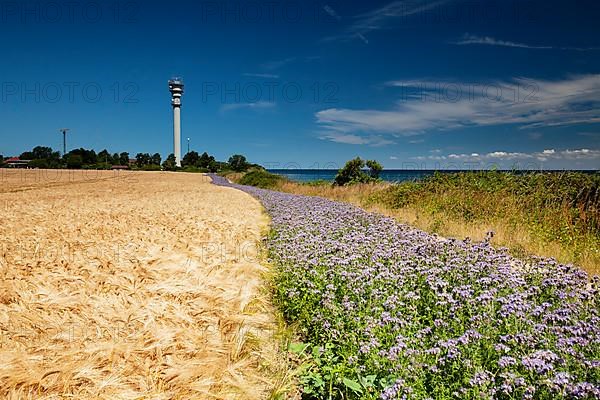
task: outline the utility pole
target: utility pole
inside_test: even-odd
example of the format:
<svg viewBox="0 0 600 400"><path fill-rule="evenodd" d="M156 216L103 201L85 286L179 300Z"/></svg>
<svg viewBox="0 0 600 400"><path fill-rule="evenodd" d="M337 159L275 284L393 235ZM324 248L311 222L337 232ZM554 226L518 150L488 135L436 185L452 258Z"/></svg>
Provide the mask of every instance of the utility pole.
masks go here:
<svg viewBox="0 0 600 400"><path fill-rule="evenodd" d="M189 155L190 151L190 138L187 138L187 152Z"/></svg>
<svg viewBox="0 0 600 400"><path fill-rule="evenodd" d="M62 132L63 136L63 157L66 153L66 135L69 130L70 132L70 129L66 128L62 128L58 131Z"/></svg>

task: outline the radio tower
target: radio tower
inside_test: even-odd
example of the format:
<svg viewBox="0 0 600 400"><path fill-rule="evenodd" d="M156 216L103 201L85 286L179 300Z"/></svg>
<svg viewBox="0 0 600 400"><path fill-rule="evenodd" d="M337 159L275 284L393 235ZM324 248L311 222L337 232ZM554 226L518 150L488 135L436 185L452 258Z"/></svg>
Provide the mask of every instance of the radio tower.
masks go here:
<svg viewBox="0 0 600 400"><path fill-rule="evenodd" d="M174 149L174 153L177 167L181 167L181 151L180 147L181 143L181 124L180 120L181 98L184 91L184 85L182 79L179 77L174 77L168 81L170 93L171 93L172 97L171 103L173 108L173 129Z"/></svg>
<svg viewBox="0 0 600 400"><path fill-rule="evenodd" d="M70 132L70 129L66 128L62 128L58 130L63 133L63 157L66 153L66 135L69 130Z"/></svg>

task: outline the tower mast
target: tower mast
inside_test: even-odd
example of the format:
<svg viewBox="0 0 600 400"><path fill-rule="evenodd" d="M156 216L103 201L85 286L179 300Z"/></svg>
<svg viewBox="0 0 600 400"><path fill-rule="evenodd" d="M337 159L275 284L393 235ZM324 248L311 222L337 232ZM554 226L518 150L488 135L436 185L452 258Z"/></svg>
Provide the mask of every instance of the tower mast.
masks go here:
<svg viewBox="0 0 600 400"><path fill-rule="evenodd" d="M173 127L174 153L177 167L181 167L181 123L180 119L181 107L181 98L184 91L184 87L183 80L179 77L174 77L168 81L170 92L172 96L171 104L173 109Z"/></svg>
<svg viewBox="0 0 600 400"><path fill-rule="evenodd" d="M63 157L66 153L66 135L69 130L70 132L70 129L66 128L62 128L58 131L62 132L63 136Z"/></svg>

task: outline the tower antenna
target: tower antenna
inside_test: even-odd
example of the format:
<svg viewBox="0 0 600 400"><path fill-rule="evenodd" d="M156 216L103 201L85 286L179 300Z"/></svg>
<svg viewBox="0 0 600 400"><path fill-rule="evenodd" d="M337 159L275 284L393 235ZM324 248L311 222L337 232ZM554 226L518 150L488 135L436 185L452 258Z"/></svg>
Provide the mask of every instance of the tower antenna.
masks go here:
<svg viewBox="0 0 600 400"><path fill-rule="evenodd" d="M168 81L169 89L172 96L171 102L173 110L173 129L174 151L177 167L181 167L181 124L180 120L181 104L181 98L184 91L184 87L183 80L179 77L174 77Z"/></svg>
<svg viewBox="0 0 600 400"><path fill-rule="evenodd" d="M62 128L58 130L63 133L63 157L66 153L66 135L69 130L70 132L70 129L68 128Z"/></svg>

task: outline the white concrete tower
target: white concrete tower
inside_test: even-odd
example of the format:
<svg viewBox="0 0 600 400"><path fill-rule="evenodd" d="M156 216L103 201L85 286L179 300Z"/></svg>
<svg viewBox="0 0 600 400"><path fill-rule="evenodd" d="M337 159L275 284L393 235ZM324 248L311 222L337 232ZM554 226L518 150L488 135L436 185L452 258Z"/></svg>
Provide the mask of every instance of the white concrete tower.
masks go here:
<svg viewBox="0 0 600 400"><path fill-rule="evenodd" d="M181 124L180 120L181 98L184 91L184 87L183 80L177 76L169 80L169 87L172 97L171 103L173 108L173 124L174 146L174 153L177 167L181 167Z"/></svg>

